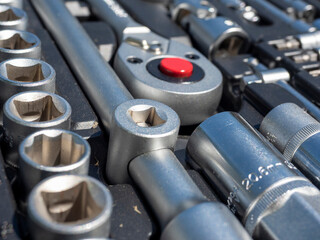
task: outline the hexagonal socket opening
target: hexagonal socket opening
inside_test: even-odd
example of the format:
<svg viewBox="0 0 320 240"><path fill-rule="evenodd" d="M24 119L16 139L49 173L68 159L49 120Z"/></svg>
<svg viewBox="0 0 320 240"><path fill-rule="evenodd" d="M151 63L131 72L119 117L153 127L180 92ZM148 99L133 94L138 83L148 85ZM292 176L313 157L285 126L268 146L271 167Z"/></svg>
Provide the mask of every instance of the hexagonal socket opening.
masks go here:
<svg viewBox="0 0 320 240"><path fill-rule="evenodd" d="M142 127L152 127L161 125L165 123L166 121L159 116L157 112L155 107L148 106L144 105L139 105L131 108L128 112L133 121L139 126Z"/></svg>
<svg viewBox="0 0 320 240"><path fill-rule="evenodd" d="M23 120L29 122L40 122L49 121L57 118L63 115L57 108L51 96L46 96L39 99L32 101L25 101L15 100L13 101L15 108L16 112L14 114L16 115Z"/></svg>
<svg viewBox="0 0 320 240"><path fill-rule="evenodd" d="M43 134L34 137L33 141L31 145L25 148L25 152L30 159L35 162L41 165L53 167L65 166L70 165L79 161L82 157L85 152L85 145L75 139L71 134L66 133L62 133L56 136L50 136Z"/></svg>
<svg viewBox="0 0 320 240"><path fill-rule="evenodd" d="M23 67L19 66L12 65L8 63L7 65L6 63L6 70L8 79L15 81L24 82L37 82L45 79L41 64L36 64L32 66Z"/></svg>
<svg viewBox="0 0 320 240"><path fill-rule="evenodd" d="M21 17L17 16L13 10L9 8L10 9L8 9L4 11L0 12L0 21L4 22L5 21L13 21L21 19Z"/></svg>
<svg viewBox="0 0 320 240"><path fill-rule="evenodd" d="M101 213L102 209L96 202L92 196L87 183L85 182L81 182L73 187L64 191L60 192L41 192L41 195L45 204L47 212L52 221L69 224L72 223L77 223L90 220L96 217Z"/></svg>
<svg viewBox="0 0 320 240"><path fill-rule="evenodd" d="M36 44L34 43L30 43L23 39L20 34L17 33L15 34L9 38L0 40L0 48L2 48L14 50L26 49L31 47Z"/></svg>
<svg viewBox="0 0 320 240"><path fill-rule="evenodd" d="M223 41L221 43L214 56L211 57L221 57L238 55L241 51L245 44L245 39L239 36L231 36L233 37L229 37Z"/></svg>

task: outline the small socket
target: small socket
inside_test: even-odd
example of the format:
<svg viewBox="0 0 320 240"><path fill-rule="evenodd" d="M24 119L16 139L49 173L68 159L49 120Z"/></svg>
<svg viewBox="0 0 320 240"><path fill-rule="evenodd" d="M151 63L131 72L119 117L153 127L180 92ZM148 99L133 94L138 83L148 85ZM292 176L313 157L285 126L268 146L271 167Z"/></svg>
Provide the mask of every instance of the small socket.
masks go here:
<svg viewBox="0 0 320 240"><path fill-rule="evenodd" d="M27 196L34 186L42 180L50 176L64 173L65 174L88 175L90 156L90 146L87 141L77 134L66 130L50 129L52 130L44 130L34 133L29 136L20 144L19 151L20 159L19 157L20 176L21 182L24 188L25 195Z"/></svg>
<svg viewBox="0 0 320 240"><path fill-rule="evenodd" d="M17 58L28 58L41 59L41 42L39 38L35 35L29 32L16 30L0 30L0 62L8 59Z"/></svg>
<svg viewBox="0 0 320 240"><path fill-rule="evenodd" d="M36 59L19 58L17 59L10 59L1 63L0 64L0 103L1 109L0 113L2 113L2 107L6 100L15 94L26 91L36 91L36 90L49 92L54 93L55 91L56 72L50 65L43 61Z"/></svg>
<svg viewBox="0 0 320 240"><path fill-rule="evenodd" d="M0 5L0 30L14 29L15 30L26 30L28 22L28 18L26 12L21 9L9 6L4 5Z"/></svg>
<svg viewBox="0 0 320 240"><path fill-rule="evenodd" d="M0 0L0 5L6 5L22 9L23 7L23 0Z"/></svg>
<svg viewBox="0 0 320 240"><path fill-rule="evenodd" d="M8 99L4 105L3 112L3 126L5 133L5 142L7 143L3 150L5 156L5 160L13 166L17 167L18 153L18 147L25 137L39 130L56 128L69 130L70 128L71 107L67 101L58 95L51 93L39 91L20 92Z"/></svg>
<svg viewBox="0 0 320 240"><path fill-rule="evenodd" d="M110 231L110 220L112 209L112 197L108 189L98 181L88 176L68 175L59 175L47 179L39 183L32 191L28 199L28 204L29 228L32 239L39 240L46 239L50 240L57 239L66 239L103 238L108 238Z"/></svg>

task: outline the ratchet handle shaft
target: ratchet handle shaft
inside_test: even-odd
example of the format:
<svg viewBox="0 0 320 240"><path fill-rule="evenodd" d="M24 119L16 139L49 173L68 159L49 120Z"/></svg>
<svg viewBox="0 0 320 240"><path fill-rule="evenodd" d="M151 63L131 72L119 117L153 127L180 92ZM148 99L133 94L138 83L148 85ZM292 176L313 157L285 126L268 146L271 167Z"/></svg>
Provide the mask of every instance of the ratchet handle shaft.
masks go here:
<svg viewBox="0 0 320 240"><path fill-rule="evenodd" d="M47 27L63 52L67 60L77 77L79 82L98 114L107 130L112 120L113 112L117 106L126 101L132 99L131 95L109 65L103 58L95 45L77 20L71 14L67 9L62 0L31 0L34 6Z"/></svg>
<svg viewBox="0 0 320 240"><path fill-rule="evenodd" d="M113 28L117 35L118 39L118 41L121 41L123 37L123 34L126 28L131 27L139 27L140 25L133 20L129 15L116 1L112 0L86 0L94 14L105 21Z"/></svg>

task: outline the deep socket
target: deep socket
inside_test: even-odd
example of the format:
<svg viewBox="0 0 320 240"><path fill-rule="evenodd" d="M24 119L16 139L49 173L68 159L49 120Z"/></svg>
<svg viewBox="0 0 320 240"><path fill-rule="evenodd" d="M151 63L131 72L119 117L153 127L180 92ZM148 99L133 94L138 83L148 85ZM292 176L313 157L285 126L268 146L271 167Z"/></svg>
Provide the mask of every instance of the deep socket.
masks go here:
<svg viewBox="0 0 320 240"><path fill-rule="evenodd" d="M61 97L55 94L41 91L30 91L16 94L7 100L3 108L3 117L4 139L5 143L3 149L6 161L13 166L17 168L18 156L18 150L19 144L23 141L25 137L39 130L54 128L63 129L70 129L71 107L67 101Z"/></svg>
<svg viewBox="0 0 320 240"><path fill-rule="evenodd" d="M27 196L34 186L42 180L48 177L59 174L68 174L87 175L89 170L89 165L91 149L87 141L77 134L66 130L51 129L49 130L44 130L36 132L28 136L19 146L19 165L20 169L19 171L21 184L23 185L25 195Z"/></svg>
<svg viewBox="0 0 320 240"><path fill-rule="evenodd" d="M26 12L21 9L4 5L0 5L0 30L14 29L15 30L26 30L28 22L28 18Z"/></svg>
<svg viewBox="0 0 320 240"><path fill-rule="evenodd" d="M15 94L19 93L19 92L36 90L49 92L53 93L55 92L56 74L55 70L47 63L37 59L20 58L16 59L10 59L0 63L0 103L1 109L0 113L2 113L2 107L6 100Z"/></svg>
<svg viewBox="0 0 320 240"><path fill-rule="evenodd" d="M237 113L224 112L215 115L206 120L194 131L187 145L187 151L197 165L199 165L220 195L223 200L227 203L230 210L239 216L248 232L255 239L320 239L320 191L304 177L298 175L293 165L284 159L280 153L260 134L256 131Z"/></svg>
<svg viewBox="0 0 320 240"><path fill-rule="evenodd" d="M2 61L13 58L28 58L41 59L41 42L39 38L35 35L29 32L16 30L0 30L0 61Z"/></svg>
<svg viewBox="0 0 320 240"><path fill-rule="evenodd" d="M32 191L28 199L28 208L29 228L32 239L39 240L45 239L50 240L63 239L70 240L108 238L110 231L110 221L112 210L112 197L107 187L97 180L91 177L74 175L61 175L51 177L39 183Z"/></svg>
<svg viewBox="0 0 320 240"><path fill-rule="evenodd" d="M319 148L320 140L320 123L299 107L292 103L284 103L271 110L264 118L260 126L260 131L284 156L287 160L291 162L314 184L320 189L320 152Z"/></svg>

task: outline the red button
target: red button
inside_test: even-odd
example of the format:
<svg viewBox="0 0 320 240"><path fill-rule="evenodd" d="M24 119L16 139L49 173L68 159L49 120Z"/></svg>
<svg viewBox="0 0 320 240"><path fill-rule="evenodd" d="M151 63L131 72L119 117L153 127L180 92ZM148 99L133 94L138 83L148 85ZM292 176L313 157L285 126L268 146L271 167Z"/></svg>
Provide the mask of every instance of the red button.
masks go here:
<svg viewBox="0 0 320 240"><path fill-rule="evenodd" d="M186 60L179 58L165 58L161 60L159 68L162 73L169 76L179 78L186 78L191 76L193 71L193 67L192 63Z"/></svg>

